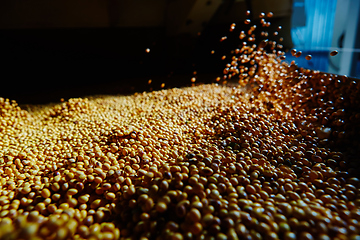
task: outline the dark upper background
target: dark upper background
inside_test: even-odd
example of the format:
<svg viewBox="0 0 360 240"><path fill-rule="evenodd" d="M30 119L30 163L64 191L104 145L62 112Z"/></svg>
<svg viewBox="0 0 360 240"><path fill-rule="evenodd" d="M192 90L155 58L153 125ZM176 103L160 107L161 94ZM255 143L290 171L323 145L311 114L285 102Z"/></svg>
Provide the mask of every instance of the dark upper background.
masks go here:
<svg viewBox="0 0 360 240"><path fill-rule="evenodd" d="M85 2L68 0L56 1L40 0L24 1L14 0L0 3L0 96L16 100L19 104L56 102L63 98L78 97L96 94L107 94L128 93L153 89L159 89L162 82L168 87L189 85L193 72L197 71L197 82L213 82L216 76L221 75L225 62L220 60L221 56L228 53L239 44L239 31L244 28L243 24L244 18L252 18L255 23L259 21L259 13L273 11L272 28L275 29L279 25L283 26L282 35L286 40L284 45L291 48L290 21L292 0L212 0L111 0L105 1L95 0ZM229 33L229 27L232 22L237 23L236 31ZM248 8L252 10L252 15L248 17L244 14ZM229 36L225 42L218 41L223 36ZM152 84L148 85L148 79L152 79ZM148 47L151 53L145 52ZM211 54L211 50L215 50L215 54Z"/></svg>

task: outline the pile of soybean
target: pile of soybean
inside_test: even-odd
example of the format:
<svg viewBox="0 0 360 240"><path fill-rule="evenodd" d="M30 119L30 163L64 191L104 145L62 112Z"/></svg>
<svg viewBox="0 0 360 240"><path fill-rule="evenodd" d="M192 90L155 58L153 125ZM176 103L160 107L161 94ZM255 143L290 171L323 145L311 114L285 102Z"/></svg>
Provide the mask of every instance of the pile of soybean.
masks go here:
<svg viewBox="0 0 360 240"><path fill-rule="evenodd" d="M24 110L13 101L0 98L0 239L167 239L171 240L196 239L360 239L360 182L359 178L360 120L360 84L358 80L289 66L268 53L260 58L257 73L248 80L248 87L213 84L140 93L129 96L112 96L84 99L72 99L56 105Z"/></svg>

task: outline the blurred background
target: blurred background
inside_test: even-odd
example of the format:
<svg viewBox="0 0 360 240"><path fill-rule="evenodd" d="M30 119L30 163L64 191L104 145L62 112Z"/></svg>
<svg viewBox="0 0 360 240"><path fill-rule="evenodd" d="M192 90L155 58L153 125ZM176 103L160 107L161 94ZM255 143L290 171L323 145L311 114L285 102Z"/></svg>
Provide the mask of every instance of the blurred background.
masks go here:
<svg viewBox="0 0 360 240"><path fill-rule="evenodd" d="M320 71L350 76L360 78L360 18L360 1L356 0L294 0L293 5L291 29L292 40L295 48L302 51L304 55L310 54L314 57L309 62L303 58L295 58L289 53L286 54L288 61L295 60L299 66ZM339 52L336 56L329 56L329 52L336 50Z"/></svg>
<svg viewBox="0 0 360 240"><path fill-rule="evenodd" d="M285 49L295 48L303 52L302 57L295 59L299 66L322 71L347 75L360 78L359 43L359 21L360 1L356 0L135 0L90 0L85 3L80 1L68 0L57 1L39 0L26 1L20 0L0 2L0 96L16 100L19 104L57 102L62 98L79 97L97 94L120 94L160 89L164 82L166 88L192 85L191 78L196 77L196 82L208 83L214 82L217 76L221 76L226 63L220 59L239 45L239 31L249 28L244 23L244 19L251 19L251 25L260 23L260 12L272 12L271 25L266 31L271 32L282 26L278 36L268 36L277 42L282 36ZM331 50L339 50L339 55L332 57L328 57ZM232 23L237 23L234 32L229 32L229 28ZM308 62L304 57L309 53L314 57ZM287 54L287 62L293 60L291 54ZM251 10L251 14L247 17L246 10ZM224 36L228 38L224 41L219 41ZM257 32L265 30L258 27Z"/></svg>

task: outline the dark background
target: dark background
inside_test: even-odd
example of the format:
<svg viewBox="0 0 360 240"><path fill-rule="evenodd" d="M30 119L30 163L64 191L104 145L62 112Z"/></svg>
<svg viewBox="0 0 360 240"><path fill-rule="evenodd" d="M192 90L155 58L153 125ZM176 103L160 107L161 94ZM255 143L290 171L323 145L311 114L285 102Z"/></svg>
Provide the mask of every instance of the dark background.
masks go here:
<svg viewBox="0 0 360 240"><path fill-rule="evenodd" d="M203 29L200 35L183 34L169 35L166 26L151 27L79 27L53 28L49 27L33 28L0 28L0 64L1 78L0 96L14 100L21 104L40 104L52 102L58 102L60 98L81 97L97 94L128 94L138 91L160 90L161 83L165 83L165 88L191 85L191 79L196 71L197 83L207 83L214 82L217 76L221 76L223 68L227 62L221 60L221 56L229 53L241 43L238 38L240 30L246 29L250 26L243 24L245 7L237 22L237 26L234 32L229 33L229 27L232 22L226 21L219 21L219 15L225 15L229 8L229 4L220 7L212 20L204 24ZM287 23L290 18L273 18L273 28L281 23ZM227 40L223 42L218 41L224 36L228 36ZM145 52L145 48L150 48L150 53ZM0 25L6 26L0 18ZM152 84L148 84L148 79L152 79ZM215 50L215 54L211 54L211 50Z"/></svg>

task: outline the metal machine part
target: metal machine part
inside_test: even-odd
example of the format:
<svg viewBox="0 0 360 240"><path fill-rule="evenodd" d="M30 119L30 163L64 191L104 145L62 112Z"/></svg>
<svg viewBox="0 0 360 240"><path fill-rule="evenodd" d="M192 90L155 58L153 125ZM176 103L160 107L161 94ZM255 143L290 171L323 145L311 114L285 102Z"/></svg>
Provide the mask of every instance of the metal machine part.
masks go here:
<svg viewBox="0 0 360 240"><path fill-rule="evenodd" d="M328 72L333 73L352 76L356 76L356 66L360 51L360 1L356 0L343 0L337 2L337 6L335 15L334 32L332 38L332 47L340 52L337 56L329 57L330 64L329 65Z"/></svg>

